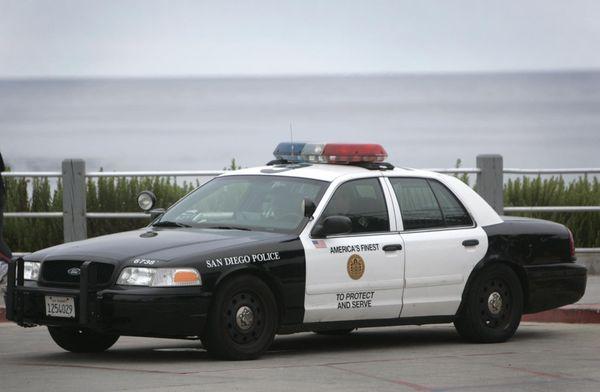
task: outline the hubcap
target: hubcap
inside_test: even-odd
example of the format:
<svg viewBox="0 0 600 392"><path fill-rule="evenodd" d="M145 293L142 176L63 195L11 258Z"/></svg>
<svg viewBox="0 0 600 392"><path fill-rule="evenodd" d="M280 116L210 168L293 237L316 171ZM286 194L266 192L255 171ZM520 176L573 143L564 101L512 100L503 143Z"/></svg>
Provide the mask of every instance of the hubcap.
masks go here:
<svg viewBox="0 0 600 392"><path fill-rule="evenodd" d="M261 337L265 328L265 321L267 316L264 309L264 304L261 298L253 292L244 291L236 294L229 299L227 307L223 315L226 328L230 337L235 343L244 345L248 344L252 344Z"/></svg>
<svg viewBox="0 0 600 392"><path fill-rule="evenodd" d="M479 304L479 310L481 322L486 326L493 329L504 329L511 321L512 307L513 307L511 291L508 285L502 278L492 278L482 285L478 300Z"/></svg>
<svg viewBox="0 0 600 392"><path fill-rule="evenodd" d="M250 307L246 306L241 306L236 313L236 323L238 327L242 330L247 330L253 327L254 321L254 313Z"/></svg>
<svg viewBox="0 0 600 392"><path fill-rule="evenodd" d="M502 299L501 295L497 292L494 292L489 295L488 300L488 308L490 313L494 315L495 315L499 314L502 308Z"/></svg>

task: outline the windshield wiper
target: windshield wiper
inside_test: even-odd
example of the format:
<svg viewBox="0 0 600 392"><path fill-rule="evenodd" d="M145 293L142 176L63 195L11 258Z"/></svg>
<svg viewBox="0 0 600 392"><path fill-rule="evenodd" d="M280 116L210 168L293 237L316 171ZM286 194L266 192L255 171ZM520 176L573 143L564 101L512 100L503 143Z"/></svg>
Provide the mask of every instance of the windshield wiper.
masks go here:
<svg viewBox="0 0 600 392"><path fill-rule="evenodd" d="M192 226L183 223L172 221L160 221L155 223L151 226L156 227L190 227Z"/></svg>
<svg viewBox="0 0 600 392"><path fill-rule="evenodd" d="M251 229L245 227L233 226L228 226L222 225L224 226L207 226L206 228L212 229L227 230L234 230L251 231Z"/></svg>

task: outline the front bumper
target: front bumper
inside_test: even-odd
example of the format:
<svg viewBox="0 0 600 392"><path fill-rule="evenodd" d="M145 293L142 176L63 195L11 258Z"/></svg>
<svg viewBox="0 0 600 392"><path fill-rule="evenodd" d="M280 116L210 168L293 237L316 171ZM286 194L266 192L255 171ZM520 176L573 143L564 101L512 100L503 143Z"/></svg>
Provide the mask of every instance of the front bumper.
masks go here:
<svg viewBox="0 0 600 392"><path fill-rule="evenodd" d="M205 325L211 296L195 287L159 288L124 288L117 286L106 288L98 288L94 282L93 263L87 262L82 265L79 287L52 287L40 286L35 282L23 281L23 260L19 259L9 265L7 290L5 299L7 319L13 321L22 326L46 325L51 326L69 326L92 329L99 332L133 336L167 337L180 338L201 336ZM72 297L75 303L75 318L46 317L45 295Z"/></svg>

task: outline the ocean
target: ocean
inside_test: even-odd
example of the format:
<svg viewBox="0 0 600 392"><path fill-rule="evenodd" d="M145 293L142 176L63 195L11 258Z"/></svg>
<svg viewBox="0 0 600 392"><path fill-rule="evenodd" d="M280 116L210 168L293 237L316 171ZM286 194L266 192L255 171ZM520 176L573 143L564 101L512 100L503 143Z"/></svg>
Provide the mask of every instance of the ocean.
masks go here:
<svg viewBox="0 0 600 392"><path fill-rule="evenodd" d="M406 167L453 167L460 157L465 168L474 166L477 153L498 153L504 156L505 167L540 168L567 167L600 167L600 71L543 73L347 76L296 77L282 78L81 79L0 81L0 150L13 170L59 170L61 159L84 158L89 170L150 170L223 169L233 157L244 167L263 164L272 159L272 152L278 141L290 141L290 123L295 141L365 142L381 143L389 153L389 162Z"/></svg>

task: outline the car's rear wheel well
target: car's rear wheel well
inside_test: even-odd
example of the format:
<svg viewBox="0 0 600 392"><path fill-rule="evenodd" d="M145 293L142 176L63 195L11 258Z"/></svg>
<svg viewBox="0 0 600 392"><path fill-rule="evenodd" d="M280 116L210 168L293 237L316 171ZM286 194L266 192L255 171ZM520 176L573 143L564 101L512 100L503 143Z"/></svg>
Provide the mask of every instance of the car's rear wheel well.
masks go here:
<svg viewBox="0 0 600 392"><path fill-rule="evenodd" d="M270 289L275 299L277 306L278 320L280 325L284 312L284 307L282 291L274 279L262 271L257 269L242 269L233 271L221 277L216 283L214 289L215 293L225 282L243 275L253 276L263 281Z"/></svg>
<svg viewBox="0 0 600 392"><path fill-rule="evenodd" d="M510 268L515 274L518 277L523 296L523 309L526 310L528 309L529 288L527 276L524 268L516 263L507 260L497 259L497 260L485 262L481 265L476 266L469 277L463 292L463 296L460 307L457 313L461 311L462 306L465 301L465 297L469 290L472 283L475 279L474 278L484 270L490 266L498 263L503 264Z"/></svg>

